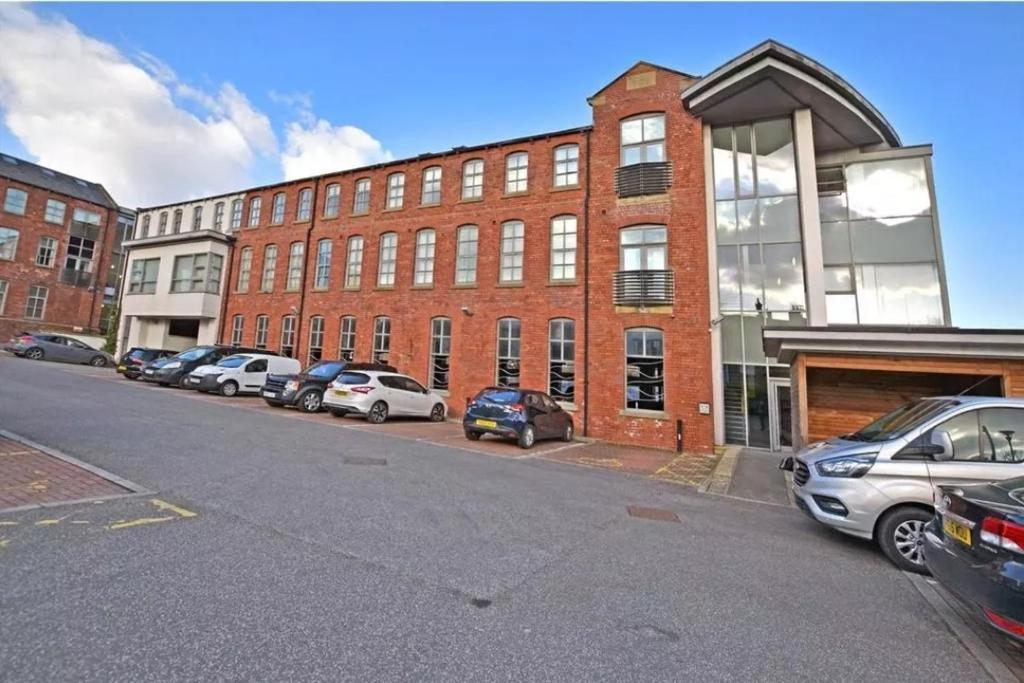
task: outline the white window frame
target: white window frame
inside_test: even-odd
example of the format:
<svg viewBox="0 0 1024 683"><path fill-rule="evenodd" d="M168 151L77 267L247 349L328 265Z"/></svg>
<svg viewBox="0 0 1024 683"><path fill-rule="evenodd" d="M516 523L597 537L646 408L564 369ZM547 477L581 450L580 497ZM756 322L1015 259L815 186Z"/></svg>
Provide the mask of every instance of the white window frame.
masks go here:
<svg viewBox="0 0 1024 683"><path fill-rule="evenodd" d="M158 236L167 234L168 224L168 212L164 211L159 213L158 230Z"/></svg>
<svg viewBox="0 0 1024 683"><path fill-rule="evenodd" d="M421 205L426 206L432 206L440 204L442 200L442 189L443 171L441 166L431 166L424 169L422 180Z"/></svg>
<svg viewBox="0 0 1024 683"><path fill-rule="evenodd" d="M452 333L452 322L450 318L443 316L431 318L430 363L428 375L428 385L431 389L442 392L448 392L451 384L451 370L450 366ZM443 381L438 378L444 377Z"/></svg>
<svg viewBox="0 0 1024 683"><path fill-rule="evenodd" d="M254 347L260 349L267 349L267 342L269 326L269 316L262 314L257 316L256 321L254 341Z"/></svg>
<svg viewBox="0 0 1024 683"><path fill-rule="evenodd" d="M13 261L16 257L18 244L20 240L20 231L14 228L0 227L0 238L7 234L8 239L0 239L0 261ZM13 235L13 239L10 239L10 235Z"/></svg>
<svg viewBox="0 0 1024 683"><path fill-rule="evenodd" d="M521 194L528 191L528 182L529 154L525 151L517 151L506 156L506 186L505 190L506 194Z"/></svg>
<svg viewBox="0 0 1024 683"><path fill-rule="evenodd" d="M272 199L272 212L270 224L273 225L280 225L284 223L286 207L286 196L284 192L279 192L274 195Z"/></svg>
<svg viewBox="0 0 1024 683"><path fill-rule="evenodd" d="M668 159L666 145L667 140L666 121L666 116L664 112L650 112L643 114L629 117L620 121L620 166L625 166L627 150L639 149L640 153L640 160L629 165L645 163L663 162ZM625 126L634 122L639 122L641 135L640 140L636 142L626 143L623 133ZM647 137L647 120L661 120L661 137ZM650 148L658 145L661 147L661 159L649 159Z"/></svg>
<svg viewBox="0 0 1024 683"><path fill-rule="evenodd" d="M372 184L370 178L361 178L356 180L353 196L353 215L364 215L370 213Z"/></svg>
<svg viewBox="0 0 1024 683"><path fill-rule="evenodd" d="M35 258L34 264L39 267L53 268L59 244L55 238L48 236L41 236L38 243ZM42 255L46 257L41 260Z"/></svg>
<svg viewBox="0 0 1024 683"><path fill-rule="evenodd" d="M299 191L297 204L296 221L303 222L311 220L312 214L312 196L313 192L311 188L304 188Z"/></svg>
<svg viewBox="0 0 1024 683"><path fill-rule="evenodd" d="M286 280L285 291L297 291L301 288L301 283L304 255L304 243L297 241L290 244Z"/></svg>
<svg viewBox="0 0 1024 683"><path fill-rule="evenodd" d="M244 329L244 315L238 314L233 317L232 321L231 340L231 344L235 346L239 346L242 344L242 340Z"/></svg>
<svg viewBox="0 0 1024 683"><path fill-rule="evenodd" d="M309 365L322 359L323 357L323 348L325 324L325 318L321 315L315 315L310 318L310 326L309 339L307 351L307 362Z"/></svg>
<svg viewBox="0 0 1024 683"><path fill-rule="evenodd" d="M202 225L203 207L200 205L193 208L192 225L192 230L197 231L202 229Z"/></svg>
<svg viewBox="0 0 1024 683"><path fill-rule="evenodd" d="M374 320L374 330L372 360L375 362L387 362L387 357L390 352L391 326L391 319L387 316L377 316Z"/></svg>
<svg viewBox="0 0 1024 683"><path fill-rule="evenodd" d="M7 296L9 285L8 281L0 279L0 315L3 315L5 310L6 304Z"/></svg>
<svg viewBox="0 0 1024 683"><path fill-rule="evenodd" d="M66 210L67 206L65 202L51 198L47 200L44 215L44 221L56 224L63 225L66 214ZM59 210L57 208L59 204Z"/></svg>
<svg viewBox="0 0 1024 683"><path fill-rule="evenodd" d="M477 276L479 245L479 228L475 225L463 225L458 228L457 235L457 247L455 283L461 285L471 285L477 283Z"/></svg>
<svg viewBox="0 0 1024 683"><path fill-rule="evenodd" d="M339 360L349 361L350 362L354 359L356 340L357 318L351 315L341 316L340 322L339 343Z"/></svg>
<svg viewBox="0 0 1024 683"><path fill-rule="evenodd" d="M333 240L326 238L317 241L317 253L314 282L314 288L324 290L328 288L330 283L330 273L332 260Z"/></svg>
<svg viewBox="0 0 1024 683"><path fill-rule="evenodd" d="M262 197L253 197L250 201L249 206L248 227L253 228L258 227L261 217Z"/></svg>
<svg viewBox="0 0 1024 683"><path fill-rule="evenodd" d="M30 285L27 293L24 318L34 320L44 320L47 307L49 288L39 285ZM38 315L31 314L30 311L34 311L38 307ZM39 291L43 292L40 297Z"/></svg>
<svg viewBox="0 0 1024 683"><path fill-rule="evenodd" d="M511 220L503 223L501 227L500 261L499 266L499 283L516 283L523 282L524 276L525 254L525 224L519 220Z"/></svg>
<svg viewBox="0 0 1024 683"><path fill-rule="evenodd" d="M174 210L172 221L171 234L180 234L183 220L183 209L179 208Z"/></svg>
<svg viewBox="0 0 1024 683"><path fill-rule="evenodd" d="M213 229L217 231L223 232L223 224L225 212L225 202L216 202L214 208Z"/></svg>
<svg viewBox="0 0 1024 683"><path fill-rule="evenodd" d="M414 286L428 286L433 284L434 276L434 267L436 247L436 231L431 228L424 228L417 231L416 235L414 273Z"/></svg>
<svg viewBox="0 0 1024 683"><path fill-rule="evenodd" d="M260 291L265 292L273 292L276 276L276 265L278 249L276 244L265 245L260 286Z"/></svg>
<svg viewBox="0 0 1024 683"><path fill-rule="evenodd" d="M19 188L7 187L5 194L3 209L5 212L17 215L25 215L27 210L28 196L28 192ZM20 194L21 198L20 202L14 202L11 198Z"/></svg>
<svg viewBox="0 0 1024 683"><path fill-rule="evenodd" d="M243 205L242 198L232 200L231 210L230 227L233 230L241 229Z"/></svg>
<svg viewBox="0 0 1024 683"><path fill-rule="evenodd" d="M554 164L554 187L573 187L579 185L579 145L574 143L557 146L553 152Z"/></svg>
<svg viewBox="0 0 1024 683"><path fill-rule="evenodd" d="M350 236L347 242L345 288L355 290L360 288L365 240L361 235Z"/></svg>
<svg viewBox="0 0 1024 683"><path fill-rule="evenodd" d="M377 287L393 287L396 281L398 236L396 232L387 232L380 235L378 257L378 270Z"/></svg>
<svg viewBox="0 0 1024 683"><path fill-rule="evenodd" d="M155 294L158 280L160 258L133 259L129 269L129 275L128 294ZM152 272L152 279L147 279L148 266L154 263L157 265Z"/></svg>
<svg viewBox="0 0 1024 683"><path fill-rule="evenodd" d="M515 317L505 317L498 320L495 375L496 379L496 386L502 387L519 388L521 381L522 331L522 323L520 319ZM507 381L510 377L515 377L515 384ZM518 348L513 354L513 341Z"/></svg>
<svg viewBox="0 0 1024 683"><path fill-rule="evenodd" d="M465 161L462 166L462 189L461 196L463 200L470 200L481 199L483 195L484 171L484 159L476 158Z"/></svg>
<svg viewBox="0 0 1024 683"><path fill-rule="evenodd" d="M241 250L240 254L239 269L236 287L236 291L240 293L245 293L249 291L253 258L254 251L252 247L246 247Z"/></svg>
<svg viewBox="0 0 1024 683"><path fill-rule="evenodd" d="M325 218L336 218L340 215L341 187L339 183L333 183L326 186L325 193L325 198L323 216Z"/></svg>
<svg viewBox="0 0 1024 683"><path fill-rule="evenodd" d="M294 358L295 350L295 343L296 315L286 315L282 317L280 353L284 356ZM291 351L286 353L286 348Z"/></svg>
<svg viewBox="0 0 1024 683"><path fill-rule="evenodd" d="M402 209L404 202L404 197L405 175L403 172L396 172L387 176L387 187L386 208L390 210Z"/></svg>
<svg viewBox="0 0 1024 683"><path fill-rule="evenodd" d="M567 214L554 217L551 221L550 234L550 262L549 277L551 281L576 281L577 243L577 218L573 215Z"/></svg>

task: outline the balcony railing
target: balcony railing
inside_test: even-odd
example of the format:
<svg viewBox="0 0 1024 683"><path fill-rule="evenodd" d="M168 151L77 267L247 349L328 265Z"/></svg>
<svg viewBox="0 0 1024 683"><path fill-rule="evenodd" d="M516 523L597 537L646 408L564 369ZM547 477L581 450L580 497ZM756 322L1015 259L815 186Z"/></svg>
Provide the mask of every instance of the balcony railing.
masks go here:
<svg viewBox="0 0 1024 683"><path fill-rule="evenodd" d="M665 193L667 189L672 183L672 165L670 161L633 164L617 168L615 174L615 189L618 197L628 197L660 194Z"/></svg>
<svg viewBox="0 0 1024 683"><path fill-rule="evenodd" d="M68 284L78 287L88 287L91 285L92 273L82 270L67 268L62 268L59 274L59 280L61 283Z"/></svg>
<svg viewBox="0 0 1024 683"><path fill-rule="evenodd" d="M631 271L617 271L613 277L613 301L615 305L630 306L671 305L674 300L674 272L669 270L635 270Z"/></svg>
<svg viewBox="0 0 1024 683"><path fill-rule="evenodd" d="M71 235L95 241L99 239L100 226L86 222L71 220L69 227L69 232Z"/></svg>

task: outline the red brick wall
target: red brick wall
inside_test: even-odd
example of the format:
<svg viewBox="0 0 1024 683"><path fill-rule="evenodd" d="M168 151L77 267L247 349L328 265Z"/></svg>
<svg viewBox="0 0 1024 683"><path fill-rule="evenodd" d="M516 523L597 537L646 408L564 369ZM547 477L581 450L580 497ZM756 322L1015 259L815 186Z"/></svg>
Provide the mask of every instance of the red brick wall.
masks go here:
<svg viewBox="0 0 1024 683"><path fill-rule="evenodd" d="M317 180L315 223L306 252L306 290L297 355L305 363L311 316L325 316L324 358L337 357L341 315L356 315L356 359L370 359L374 317L384 314L392 319L390 363L425 383L429 376L430 320L444 315L453 321L449 404L454 415L461 414L467 396L496 381L497 319L508 316L521 319L521 385L547 389L548 321L559 316L575 320L577 369L583 367L583 287L582 283L584 135L572 134L401 164L391 164L367 172L343 173ZM235 291L241 249L252 245L254 254L249 294L230 294L221 339L229 340L232 316L245 315L244 344L254 343L256 315L270 315L268 347L279 348L282 317L299 304L299 293L283 293L288 247L291 242L305 239L309 223L295 224L298 192L312 182L283 185L288 197L285 226L269 226L274 188L258 192L263 198L260 227L238 231L233 257L231 292ZM552 284L549 280L550 219L561 214L574 214L578 220L577 284ZM523 285L499 286L499 250L501 223L518 219L526 224ZM477 285L469 287L454 285L457 228L470 223L479 226ZM434 282L430 288L412 287L416 231L429 227L436 231ZM570 141L580 145L580 187L553 189L553 149ZM398 233L398 261L395 288L381 289L376 286L380 234L392 231ZM505 156L518 150L530 153L528 192L516 196L505 196ZM347 239L355 234L364 237L362 284L358 291L343 290ZM461 201L462 162L475 158L485 159L484 196L480 201ZM442 200L440 206L420 207L422 170L435 164L442 167ZM333 239L330 285L326 291L313 291L317 241ZM265 244L278 244L277 279L274 294L257 293ZM399 170L406 173L404 205L400 210L385 210L387 176ZM355 180L371 178L371 209L368 215L352 216ZM341 183L341 212L339 218L323 219L324 188L333 182ZM577 403L582 409L582 382L577 383ZM246 221L252 192L246 196Z"/></svg>
<svg viewBox="0 0 1024 683"><path fill-rule="evenodd" d="M99 323L105 282L107 277L116 230L117 212L111 209L0 177L0 227L16 228L20 233L14 261L0 260L0 279L8 282L7 298L0 316L0 340L4 341L17 332L44 329L73 331L75 327L95 334ZM95 287L76 287L58 282L59 274L67 253L70 223L76 207L96 212L101 216L100 238L97 243L93 267ZM28 290L33 284L47 287L49 292L43 320L26 320L24 314ZM29 192L25 216L3 211L3 200L8 186ZM58 243L53 267L41 267L34 265L39 239L43 236L53 237ZM66 202L64 225L44 221L46 202L51 198Z"/></svg>
<svg viewBox="0 0 1024 683"><path fill-rule="evenodd" d="M701 121L683 110L679 93L692 81L674 72L639 65L592 99L594 130L591 148L590 273L590 335L595 341L590 350L590 397L589 434L602 439L670 448L675 447L676 419L684 421L684 446L688 451L709 452L713 447L713 417L699 414L698 403L713 401L710 372L709 293L702 135ZM645 223L668 225L668 267L674 271L676 297L670 312L617 312L612 299L612 273L619 269L619 232L622 228ZM619 123L624 118L648 112L666 113L666 154L673 167L673 182L666 195L618 199L614 187L615 170L620 164ZM625 413L625 331L636 326L662 329L665 349L665 414L659 419ZM628 89L628 76L653 71L653 85ZM640 83L651 82L650 76L639 79Z"/></svg>

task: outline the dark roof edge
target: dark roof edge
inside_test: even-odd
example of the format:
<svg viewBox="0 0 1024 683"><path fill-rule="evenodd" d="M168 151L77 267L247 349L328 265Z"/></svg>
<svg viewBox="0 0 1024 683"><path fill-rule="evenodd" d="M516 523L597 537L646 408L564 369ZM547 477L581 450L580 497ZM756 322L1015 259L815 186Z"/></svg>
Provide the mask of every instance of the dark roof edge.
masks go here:
<svg viewBox="0 0 1024 683"><path fill-rule="evenodd" d="M184 204L217 199L234 195L261 191L266 189L300 183L315 181L335 175L365 172L393 166L482 150L494 147L517 144L542 139L591 131L593 126L587 125L572 128L495 141L471 146L458 146L442 152L425 153L414 156L348 169L339 170L290 180L286 180L209 196L191 199L160 205L137 208L138 212L158 210Z"/></svg>
<svg viewBox="0 0 1024 683"><path fill-rule="evenodd" d="M207 229L167 235L162 235L123 241L122 246L129 250L183 243L210 240L219 241L229 245L237 239L235 235Z"/></svg>
<svg viewBox="0 0 1024 683"><path fill-rule="evenodd" d="M842 94L847 95L883 134L887 143L894 147L901 147L902 143L894 128L875 106L853 86L839 75L808 56L773 39L768 39L715 69L687 89L683 94L684 100L697 94L714 83L730 76L746 67L749 63L768 54L790 65L814 76Z"/></svg>
<svg viewBox="0 0 1024 683"><path fill-rule="evenodd" d="M66 197L110 209L118 209L119 205L102 184L33 162L6 152L0 152L4 156L15 160L14 168L20 165L38 170L44 177L37 181L1 173L0 175L16 182L35 187ZM88 189L98 190L106 201L106 204L98 202L93 198L74 194L57 187L52 183L47 183L46 178L52 178L57 179L68 179L77 183L85 183ZM48 175L47 172L56 175Z"/></svg>

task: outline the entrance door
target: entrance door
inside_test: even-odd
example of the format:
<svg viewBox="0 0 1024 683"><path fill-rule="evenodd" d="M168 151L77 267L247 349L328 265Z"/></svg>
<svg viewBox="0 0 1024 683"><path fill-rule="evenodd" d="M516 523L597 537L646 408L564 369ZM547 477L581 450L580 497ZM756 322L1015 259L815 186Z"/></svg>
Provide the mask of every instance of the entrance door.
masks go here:
<svg viewBox="0 0 1024 683"><path fill-rule="evenodd" d="M769 382L770 436L771 449L774 451L787 450L792 447L792 429L790 391L790 379L771 378Z"/></svg>

